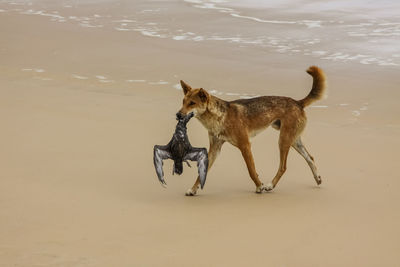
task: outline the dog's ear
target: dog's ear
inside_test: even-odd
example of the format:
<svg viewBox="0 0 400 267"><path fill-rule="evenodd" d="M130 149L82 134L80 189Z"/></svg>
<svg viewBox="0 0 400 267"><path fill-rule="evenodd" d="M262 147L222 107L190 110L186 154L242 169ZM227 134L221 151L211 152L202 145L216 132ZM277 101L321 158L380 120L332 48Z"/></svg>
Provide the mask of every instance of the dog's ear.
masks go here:
<svg viewBox="0 0 400 267"><path fill-rule="evenodd" d="M207 91L202 88L201 87L198 93L198 95L200 99L202 102L206 102L208 99L208 95Z"/></svg>
<svg viewBox="0 0 400 267"><path fill-rule="evenodd" d="M192 88L182 80L180 82L185 96L190 90L191 92Z"/></svg>

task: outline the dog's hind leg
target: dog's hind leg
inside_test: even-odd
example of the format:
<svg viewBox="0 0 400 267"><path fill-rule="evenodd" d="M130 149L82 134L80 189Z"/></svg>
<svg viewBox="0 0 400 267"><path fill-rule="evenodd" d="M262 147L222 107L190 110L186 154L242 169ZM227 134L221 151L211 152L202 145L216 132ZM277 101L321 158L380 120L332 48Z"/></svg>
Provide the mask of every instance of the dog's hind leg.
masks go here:
<svg viewBox="0 0 400 267"><path fill-rule="evenodd" d="M218 138L210 134L209 133L210 147L208 153L208 173L220 152L221 148L225 141ZM200 177L198 176L192 188L188 189L186 193L186 196L192 196L196 195L198 188L199 190L200 181Z"/></svg>
<svg viewBox="0 0 400 267"><path fill-rule="evenodd" d="M303 144L300 137L298 137L294 143L293 146L294 149L305 159L309 166L314 176L314 178L317 184L320 185L322 182L321 177L322 176L318 175L317 168L314 162L314 159L309 153Z"/></svg>
<svg viewBox="0 0 400 267"><path fill-rule="evenodd" d="M277 172L274 178L271 183L270 183L265 187L266 191L270 191L274 188L275 188L280 179L285 172L287 167L287 158L290 148L292 145L295 139L296 135L296 130L295 128L285 127L284 126L281 128L279 140L280 160L280 164Z"/></svg>

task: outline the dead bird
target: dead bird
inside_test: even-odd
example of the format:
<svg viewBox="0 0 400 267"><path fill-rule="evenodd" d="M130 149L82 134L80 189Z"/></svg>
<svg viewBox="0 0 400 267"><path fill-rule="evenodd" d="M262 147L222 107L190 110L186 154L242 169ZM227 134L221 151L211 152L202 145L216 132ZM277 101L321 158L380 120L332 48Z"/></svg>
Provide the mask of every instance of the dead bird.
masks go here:
<svg viewBox="0 0 400 267"><path fill-rule="evenodd" d="M175 131L170 142L166 146L154 145L154 155L153 157L155 169L159 180L162 185L166 187L166 183L164 179L163 164L163 160L168 159L174 160L173 173L182 174L183 170L183 162L186 162L190 168L190 165L187 160L193 161L197 161L197 165L201 188L203 189L206 179L208 168L208 154L206 148L200 148L192 147L187 136L187 128L186 126L188 122L194 115L194 113L189 113L185 116L180 113L176 113L176 118L178 121Z"/></svg>

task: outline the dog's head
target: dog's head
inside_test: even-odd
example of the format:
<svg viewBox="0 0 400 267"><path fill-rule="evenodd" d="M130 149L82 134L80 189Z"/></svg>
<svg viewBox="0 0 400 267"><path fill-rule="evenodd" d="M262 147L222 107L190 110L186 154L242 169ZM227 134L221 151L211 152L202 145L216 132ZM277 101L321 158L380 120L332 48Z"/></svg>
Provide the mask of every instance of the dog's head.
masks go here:
<svg viewBox="0 0 400 267"><path fill-rule="evenodd" d="M180 80L181 84L184 94L183 102L182 104L182 108L178 112L184 115L185 115L191 112L193 112L195 116L203 114L206 111L209 98L210 97L206 90L202 88L197 89L193 89L187 84L184 81Z"/></svg>

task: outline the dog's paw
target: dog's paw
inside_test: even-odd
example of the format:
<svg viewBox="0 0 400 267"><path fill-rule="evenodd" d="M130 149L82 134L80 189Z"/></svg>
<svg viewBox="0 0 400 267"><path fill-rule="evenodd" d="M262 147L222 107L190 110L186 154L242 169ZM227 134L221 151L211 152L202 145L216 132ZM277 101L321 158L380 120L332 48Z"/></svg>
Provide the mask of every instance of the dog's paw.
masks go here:
<svg viewBox="0 0 400 267"><path fill-rule="evenodd" d="M265 191L268 191L266 192L271 191L272 191L274 187L272 183L268 183L265 187Z"/></svg>
<svg viewBox="0 0 400 267"><path fill-rule="evenodd" d="M257 194L261 194L265 189L265 187L262 183L260 186L256 187L256 191L255 191Z"/></svg>
<svg viewBox="0 0 400 267"><path fill-rule="evenodd" d="M197 193L198 192L191 189L188 189L186 193L184 194L187 196L195 196Z"/></svg>
<svg viewBox="0 0 400 267"><path fill-rule="evenodd" d="M316 177L315 178L317 185L320 185L322 182L321 176L319 175Z"/></svg>

